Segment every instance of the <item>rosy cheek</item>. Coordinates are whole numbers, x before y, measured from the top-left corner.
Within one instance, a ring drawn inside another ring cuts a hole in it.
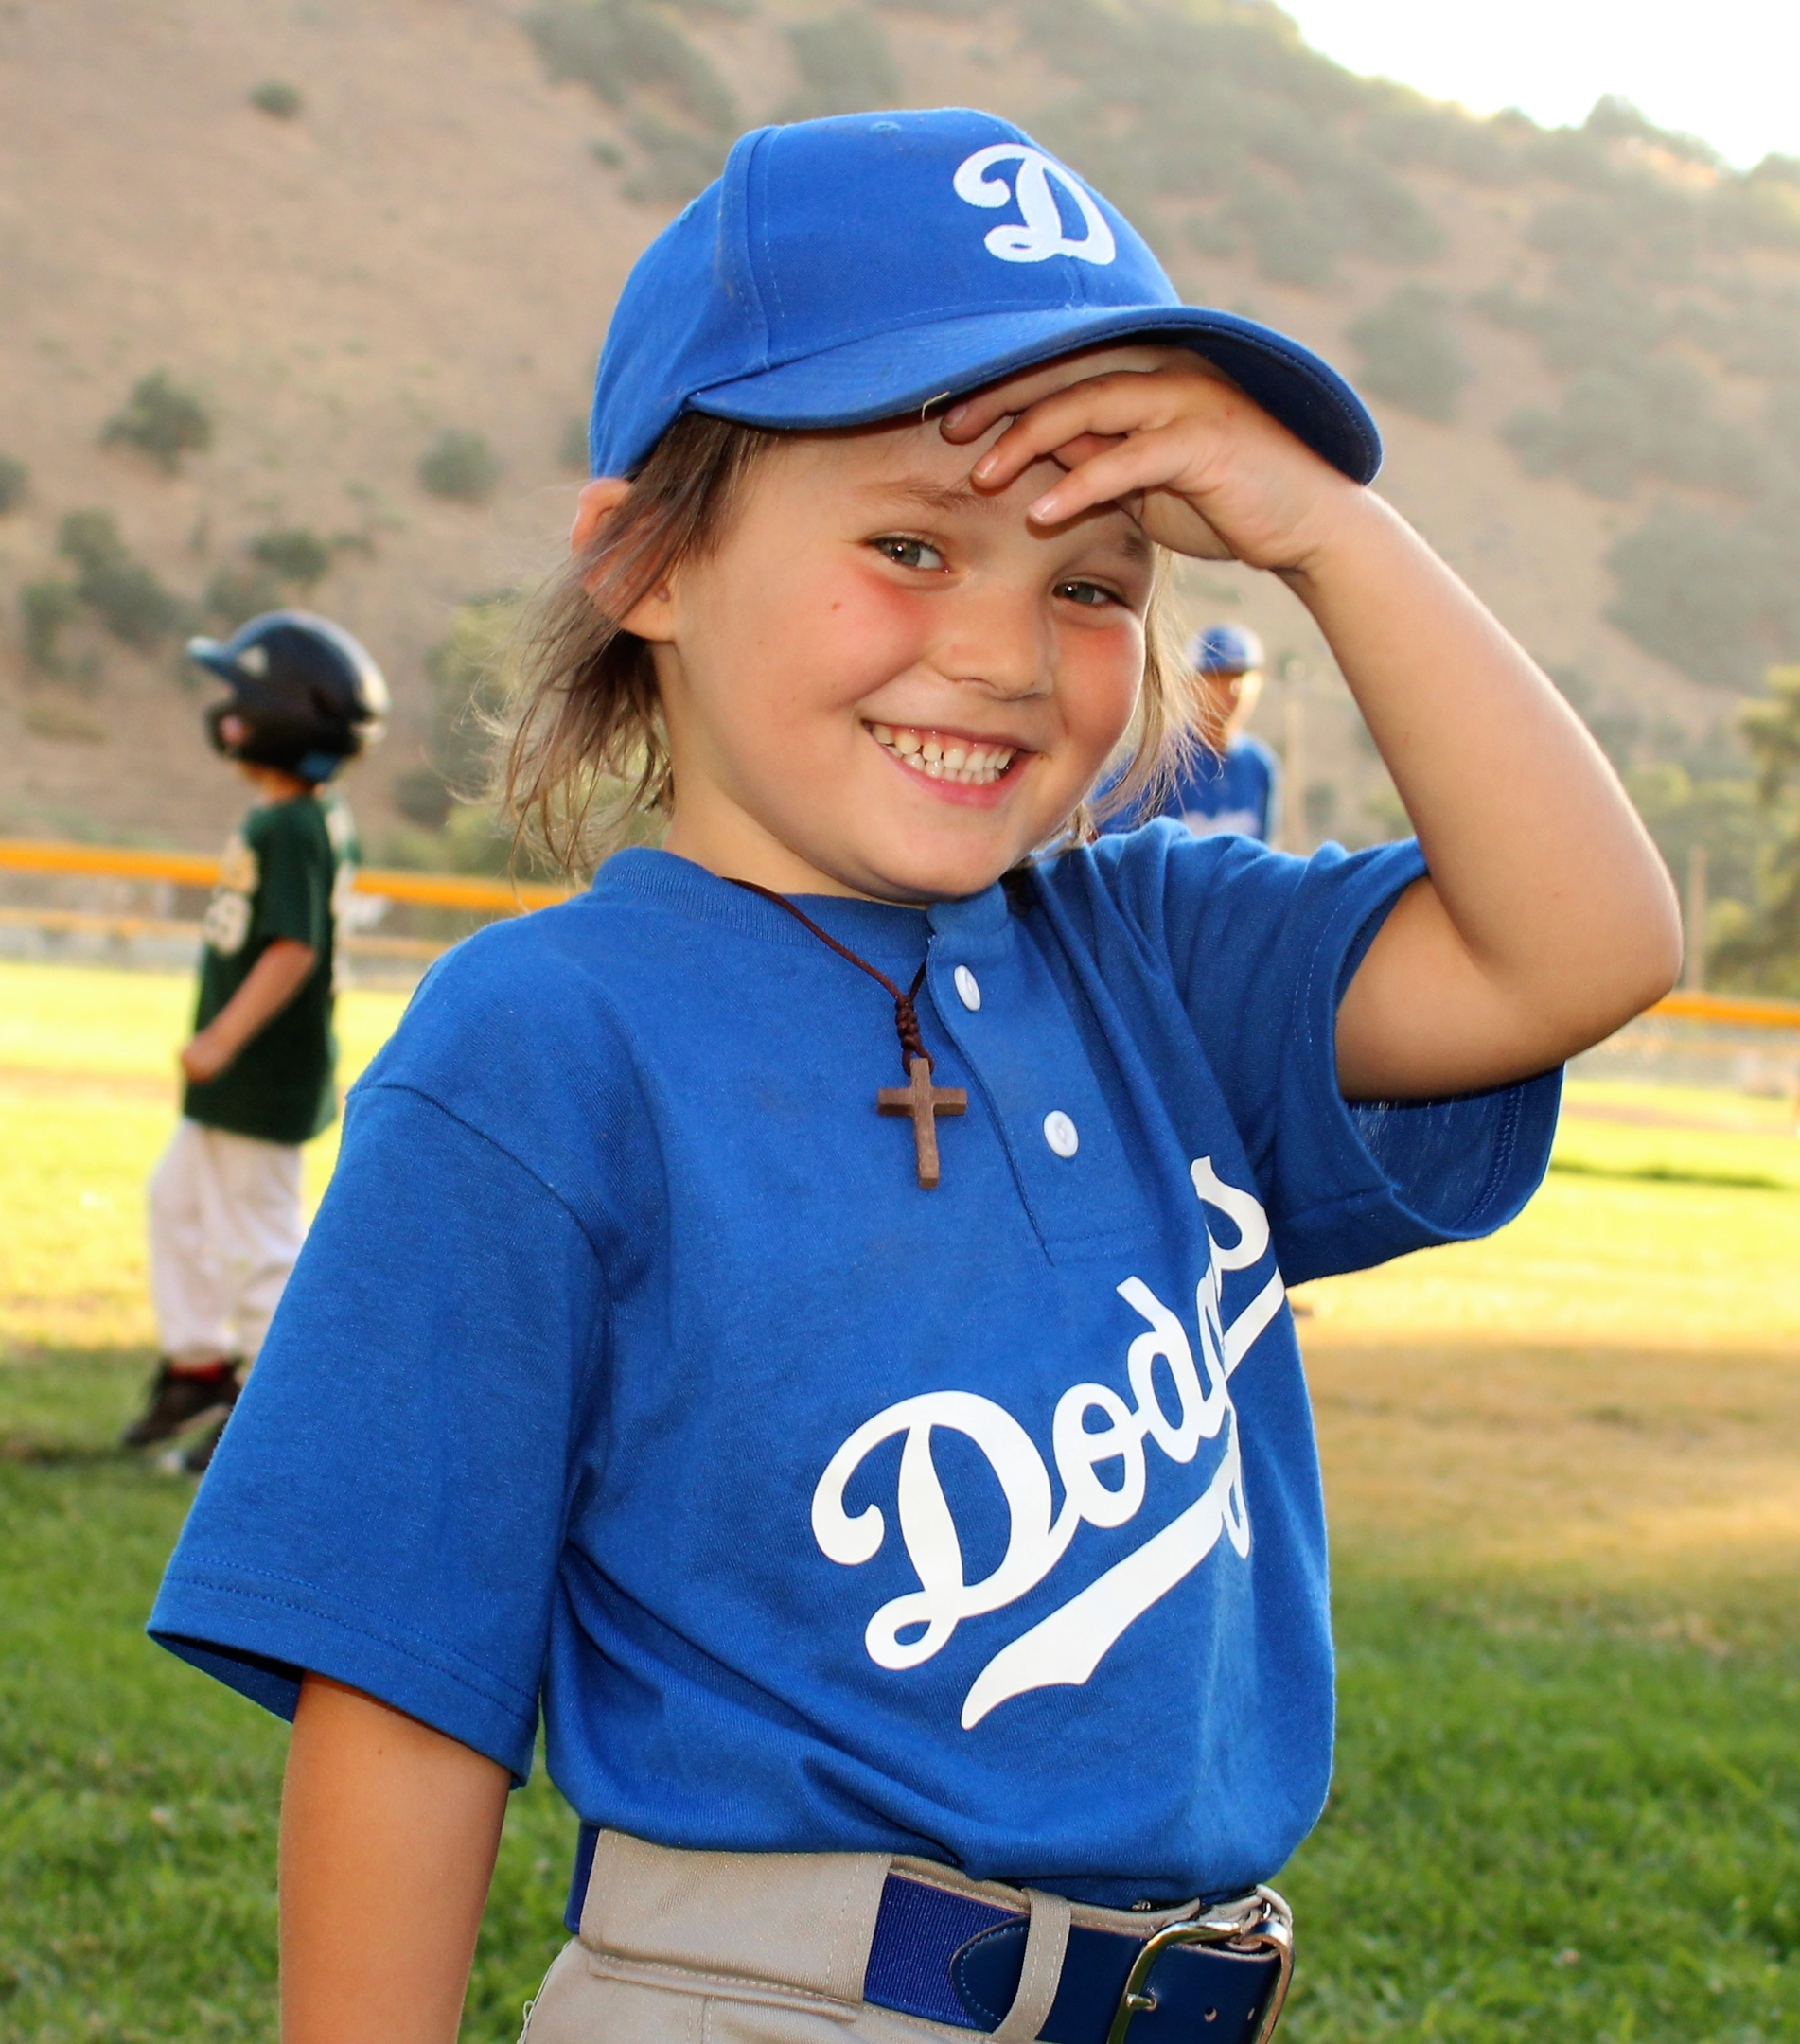
[[[1064,649],[1063,684],[1069,728],[1081,740],[1109,750],[1130,720],[1142,675],[1143,645],[1140,632],[1129,622],[1113,629],[1086,631]]]
[[[880,576],[849,575],[837,584],[817,618],[811,636],[816,653],[830,655],[833,669],[846,680],[856,682],[858,695],[915,662],[927,641],[933,616],[928,597],[923,592],[909,590]]]

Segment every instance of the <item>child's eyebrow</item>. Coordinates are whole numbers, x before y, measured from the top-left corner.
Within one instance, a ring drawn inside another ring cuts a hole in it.
[[[979,493],[966,485],[944,485],[920,477],[903,477],[864,485],[857,493],[868,499],[891,503],[897,500],[944,516],[975,511],[997,508],[997,499]],[[1135,562],[1151,558],[1153,546],[1136,521],[1128,519],[1118,542],[1123,555]]]
[[[966,485],[943,485],[916,477],[885,480],[863,485],[858,493],[867,498],[887,501],[901,500],[926,509],[948,514],[984,508],[994,503],[995,499],[983,497]]]

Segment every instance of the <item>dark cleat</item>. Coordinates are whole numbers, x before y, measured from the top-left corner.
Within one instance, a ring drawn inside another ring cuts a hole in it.
[[[229,1414],[226,1419],[221,1419],[181,1455],[181,1467],[187,1474],[202,1475],[207,1470],[225,1430]]]
[[[120,1446],[130,1449],[148,1446],[169,1438],[209,1415],[230,1411],[238,1395],[238,1358],[201,1372],[179,1370],[165,1358],[152,1383],[146,1410],[120,1436]]]

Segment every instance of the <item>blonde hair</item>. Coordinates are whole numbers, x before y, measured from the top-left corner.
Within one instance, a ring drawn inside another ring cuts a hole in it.
[[[722,540],[754,464],[782,443],[785,435],[689,412],[666,432],[587,549],[548,579],[521,621],[512,722],[500,781],[517,842],[529,837],[565,872],[583,871],[635,837],[671,806],[674,787],[650,646],[621,623],[679,567],[706,557]],[[1054,846],[1090,839],[1103,819],[1140,803],[1158,808],[1196,742],[1194,703],[1175,665],[1165,620],[1168,556],[1158,548],[1145,623],[1145,668],[1137,713],[1121,748],[1122,766],[1102,798],[1079,804]]]

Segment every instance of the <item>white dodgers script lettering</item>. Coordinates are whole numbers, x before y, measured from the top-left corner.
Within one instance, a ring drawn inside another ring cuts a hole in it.
[[[1217,1465],[1201,1494],[1170,1524],[989,1660],[964,1697],[961,1723],[970,1729],[1002,1701],[1035,1688],[1085,1683],[1121,1634],[1225,1540],[1241,1558],[1249,1554],[1250,1531],[1229,1377],[1280,1308],[1284,1287],[1277,1271],[1227,1329],[1219,1311],[1223,1276],[1254,1265],[1269,1247],[1268,1221],[1256,1198],[1222,1182],[1205,1157],[1190,1168],[1196,1196],[1235,1228],[1237,1241],[1222,1248],[1208,1231],[1209,1260],[1195,1292],[1199,1361],[1182,1321],[1136,1276],[1116,1290],[1146,1325],[1130,1344],[1124,1366],[1131,1400],[1103,1383],[1078,1383],[1061,1395],[1051,1418],[1051,1444],[1064,1502],[1054,1510],[1050,1478],[1039,1451],[1019,1422],[996,1401],[965,1391],[928,1392],[899,1401],[857,1427],[830,1460],[812,1500],[812,1527],[820,1548],[835,1563],[858,1567],[881,1551],[888,1524],[874,1503],[853,1516],[845,1509],[845,1489],[873,1449],[896,1436],[903,1439],[895,1500],[900,1535],[920,1587],[882,1604],[867,1623],[864,1645],[875,1665],[896,1672],[917,1666],[940,1651],[962,1621],[997,1611],[1027,1595],[1057,1566],[1081,1524],[1113,1530],[1136,1518],[1146,1493],[1146,1440],[1179,1466],[1193,1462],[1202,1441],[1225,1440]],[[934,1464],[931,1436],[936,1430],[961,1435],[981,1453],[1000,1488],[1010,1520],[1005,1551],[989,1576],[968,1582],[956,1521]]]
[[[1115,237],[1092,196],[1067,168],[1041,151],[1021,143],[999,143],[976,151],[962,163],[953,178],[954,192],[968,204],[986,209],[1000,208],[1015,196],[1023,223],[997,225],[984,237],[984,247],[999,260],[1015,263],[1035,263],[1055,256],[1071,256],[1097,266],[1110,265],[1116,257]],[[1067,236],[1052,183],[1073,203],[1085,228],[1084,238],[1072,241]],[[1014,183],[989,174],[996,167],[1013,162],[1018,166]]]

